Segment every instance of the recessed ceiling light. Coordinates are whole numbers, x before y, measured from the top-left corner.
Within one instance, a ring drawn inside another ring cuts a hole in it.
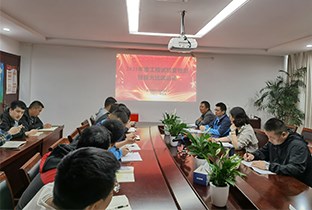
[[[305,45],[307,46],[305,47],[312,48],[312,44],[307,44],[309,45]]]
[[[8,28],[4,27],[3,30],[9,32],[11,30]]]

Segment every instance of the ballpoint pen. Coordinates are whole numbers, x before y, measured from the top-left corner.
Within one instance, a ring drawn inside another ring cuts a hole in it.
[[[110,208],[106,209],[109,210],[118,209],[125,208],[129,206],[128,204],[124,205],[121,205]]]

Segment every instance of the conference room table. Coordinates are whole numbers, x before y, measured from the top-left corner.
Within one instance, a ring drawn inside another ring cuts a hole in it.
[[[122,165],[134,166],[135,182],[121,183],[121,188],[118,195],[127,195],[132,209],[187,209],[193,210],[210,209],[221,209],[211,204],[210,191],[210,187],[200,185],[193,183],[193,171],[195,168],[195,161],[193,157],[186,154],[182,151],[182,146],[172,147],[166,145],[164,138],[159,131],[157,123],[138,123],[137,133],[142,139],[137,142],[141,149],[139,152],[143,161],[122,163]],[[223,208],[230,209],[312,209],[312,189],[296,179],[292,177],[279,175],[259,175],[247,166],[241,165],[239,170],[247,176],[236,178],[235,186],[231,186],[227,205]]]
[[[11,186],[14,197],[18,198],[25,189],[26,187],[21,178],[20,179],[19,168],[25,163],[34,155],[38,152],[42,155],[48,152],[48,148],[55,142],[63,136],[63,130],[64,126],[58,126],[54,131],[50,131],[40,132],[40,136],[30,136],[25,138],[19,139],[13,139],[16,141],[26,141],[26,143],[17,149],[10,149],[0,148],[0,170],[5,172]]]

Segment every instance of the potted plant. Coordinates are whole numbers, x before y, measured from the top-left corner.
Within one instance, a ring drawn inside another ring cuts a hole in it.
[[[202,164],[203,164],[207,161],[213,161],[213,158],[214,160],[216,154],[220,154],[224,149],[222,145],[222,144],[217,143],[209,141],[210,136],[211,135],[207,133],[200,135],[194,135],[189,132],[186,132],[186,134],[189,139],[191,143],[188,147],[187,145],[188,152],[190,155],[194,155],[196,159],[197,163],[197,167]]]
[[[283,121],[288,125],[293,125],[300,126],[302,123],[302,119],[304,119],[304,114],[297,106],[299,100],[300,88],[305,87],[304,76],[307,68],[300,68],[295,73],[291,74],[281,70],[279,71],[287,76],[286,77],[278,76],[275,80],[266,82],[266,86],[260,90],[257,96],[258,99],[253,104],[260,110],[265,110],[269,113],[273,115],[277,118]]]
[[[171,146],[176,146],[178,145],[178,141],[172,141],[184,130],[182,129],[187,128],[187,124],[183,123],[179,116],[176,115],[176,111],[171,114],[170,114],[166,112],[163,115],[163,120],[160,121],[164,124],[165,141],[167,138],[170,141],[165,143],[170,143]],[[168,136],[168,135],[170,135],[169,139]]]
[[[235,154],[229,158],[229,149],[213,162],[214,163],[209,163],[210,169],[208,173],[210,177],[210,189],[212,204],[219,207],[222,207],[226,205],[228,199],[229,189],[229,185],[234,185],[236,176],[244,176],[244,174],[239,171],[239,166],[241,162],[241,157]],[[213,156],[218,157],[218,152]]]
[[[164,131],[165,135],[170,135],[169,130],[172,124],[176,122],[176,121],[180,119],[179,118],[174,111],[172,114],[170,114],[166,112],[163,115],[163,119],[161,121],[164,125]]]

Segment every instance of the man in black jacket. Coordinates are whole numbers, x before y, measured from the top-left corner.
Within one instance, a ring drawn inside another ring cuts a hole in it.
[[[50,128],[51,126],[51,124],[47,123],[45,124],[40,120],[39,115],[43,109],[44,107],[44,105],[39,101],[33,101],[29,106],[28,110],[27,108],[23,116],[23,120],[24,118],[27,122],[29,127],[29,130],[34,129]]]
[[[246,161],[259,160],[257,161],[253,161],[252,165],[261,169],[269,170],[277,174],[292,176],[312,187],[312,157],[305,141],[300,135],[289,130],[288,130],[286,125],[280,120],[275,118],[271,118],[265,123],[264,128],[266,135],[268,136],[269,142],[261,148],[256,151],[252,153],[245,153],[244,158]],[[268,161],[269,163],[264,162]]]
[[[0,127],[3,131],[8,131],[13,127],[18,127],[20,128],[20,132],[16,134],[12,135],[12,138],[22,138],[29,135],[33,135],[38,131],[34,130],[30,130],[27,122],[23,117],[26,107],[25,103],[22,101],[18,100],[12,102],[9,109],[5,110],[2,116]]]

